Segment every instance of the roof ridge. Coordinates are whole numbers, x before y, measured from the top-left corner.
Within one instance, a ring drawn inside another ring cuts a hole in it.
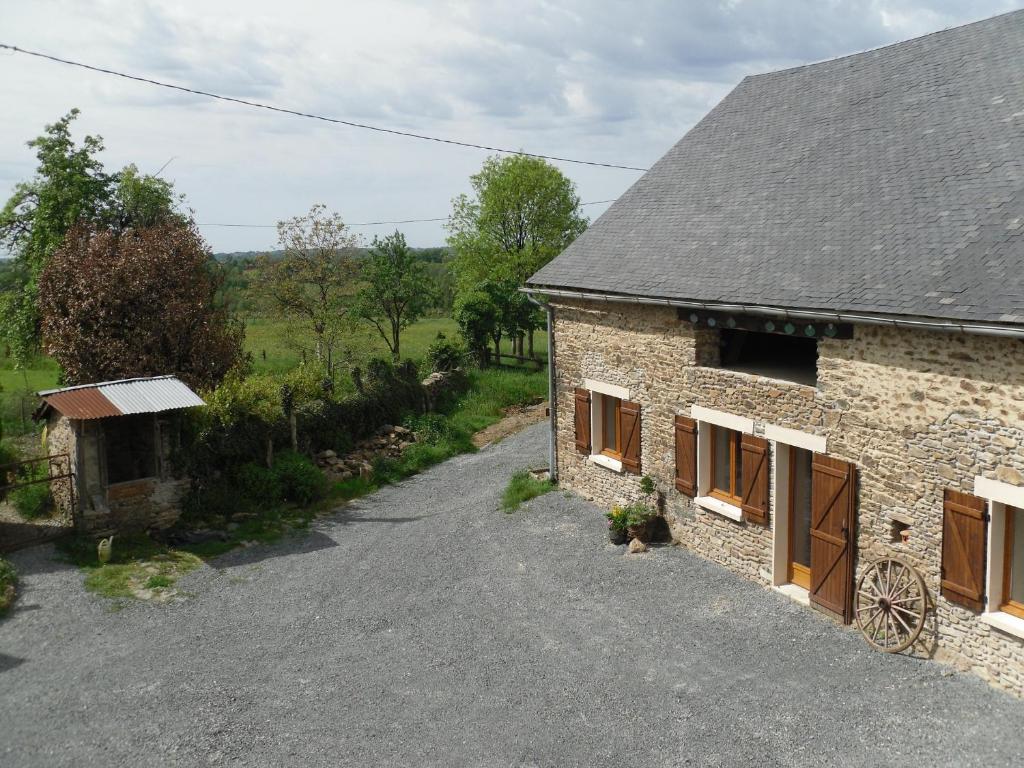
[[[822,65],[862,56],[895,47],[906,45],[932,37],[995,21],[1002,18],[1018,14],[1024,14],[1024,8],[1020,8],[957,25],[946,27],[914,37],[896,41],[858,51],[837,56],[804,63],[775,70],[769,70],[748,75],[743,79],[750,80],[774,75],[785,74]]]
[[[136,377],[99,382],[74,385],[38,391],[36,396],[41,396],[53,394],[59,392],[66,392],[89,388],[97,388],[101,387],[140,381],[147,381],[177,378],[174,374],[164,374],[166,375],[143,377]]]

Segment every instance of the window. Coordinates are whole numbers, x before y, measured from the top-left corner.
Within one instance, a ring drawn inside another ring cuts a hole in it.
[[[596,394],[600,401],[602,426],[599,445],[600,453],[615,459],[622,459],[621,399],[607,395]]]
[[[720,368],[765,376],[813,386],[817,385],[817,338],[734,329],[721,329],[720,334]]]
[[[1003,569],[1003,601],[999,609],[1019,618],[1024,618],[1024,509],[1007,506],[1005,512],[1004,552]]]
[[[805,589],[810,589],[811,507],[812,465],[812,452],[792,446],[789,450],[789,480],[788,493],[790,518],[789,523],[789,581]]]
[[[155,437],[155,423],[152,414],[139,415],[116,417],[105,419],[103,426],[103,436],[106,446],[108,483],[118,483],[156,476]]]
[[[731,504],[740,505],[742,496],[742,466],[740,442],[742,433],[713,424],[711,435],[711,489],[709,495]]]

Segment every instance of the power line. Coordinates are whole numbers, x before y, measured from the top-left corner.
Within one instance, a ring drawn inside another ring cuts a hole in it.
[[[526,156],[555,161],[591,166],[644,172],[649,169],[639,167],[575,159],[501,148],[403,131],[329,117],[208,92],[112,70],[6,44],[0,43],[0,48],[67,65],[178,91],[265,110],[383,133],[410,138],[506,154]]]
[[[375,221],[355,223],[347,223],[346,226],[353,227],[385,225],[390,225],[446,221],[449,217],[437,217],[433,218],[412,219],[387,221]],[[277,224],[256,224],[234,223],[197,223],[197,226],[216,227],[247,228],[276,228]],[[614,202],[614,199],[604,200],[579,203],[581,206],[601,204]]]

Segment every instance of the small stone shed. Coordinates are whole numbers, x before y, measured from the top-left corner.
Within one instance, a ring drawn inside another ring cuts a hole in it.
[[[175,376],[159,376],[82,385],[38,392],[42,402],[34,417],[46,423],[45,442],[49,455],[67,454],[71,460],[76,498],[71,499],[65,485],[54,485],[55,502],[60,510],[73,516],[77,529],[92,532],[169,527],[180,513],[178,503],[188,482],[175,476],[169,458],[180,436],[180,415],[184,409],[204,405],[203,400]]]

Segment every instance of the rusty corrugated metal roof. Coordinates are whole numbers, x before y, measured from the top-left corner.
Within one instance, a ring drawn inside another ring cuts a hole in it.
[[[111,402],[97,388],[76,388],[65,391],[57,391],[43,396],[44,403],[68,417],[74,419],[91,419],[122,415],[120,410]]]
[[[204,401],[200,398],[185,384],[173,376],[161,376],[90,384],[38,392],[44,404],[37,413],[40,417],[49,406],[71,419],[91,419],[142,413],[153,413],[202,405]]]

